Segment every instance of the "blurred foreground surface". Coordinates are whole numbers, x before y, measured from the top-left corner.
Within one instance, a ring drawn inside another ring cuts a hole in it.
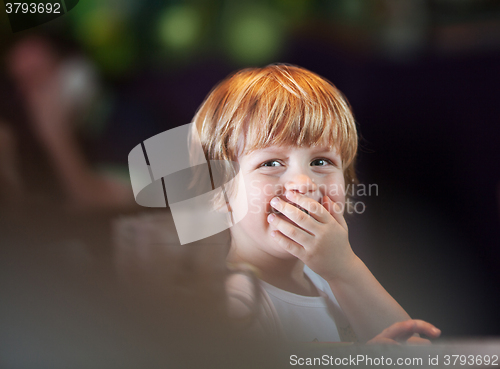
[[[429,347],[405,346],[370,346],[328,343],[286,344],[268,341],[256,341],[235,332],[226,317],[223,283],[227,275],[224,268],[224,238],[220,236],[221,246],[216,243],[189,245],[177,248],[170,215],[164,212],[138,216],[82,216],[78,219],[54,214],[32,214],[40,232],[22,232],[19,227],[26,226],[11,219],[4,223],[0,258],[0,368],[283,368],[306,365],[308,359],[331,366],[379,367],[380,363],[402,359],[407,367],[449,367],[456,354],[459,367],[476,367],[500,353],[500,341],[492,339],[439,340]],[[110,253],[102,252],[112,235],[115,239]],[[64,235],[74,233],[73,227],[82,232],[78,240]],[[168,244],[158,242],[167,238]],[[470,355],[475,356],[470,366]]]
[[[264,357],[272,364],[273,352],[262,344],[246,342],[231,331],[225,316],[225,300],[223,288],[224,270],[216,270],[217,264],[208,262],[215,257],[224,263],[224,258],[215,252],[208,253],[210,245],[191,245],[190,255],[183,253],[175,260],[181,265],[173,266],[168,254],[160,252],[159,238],[155,245],[150,238],[139,248],[131,242],[127,245],[120,241],[123,247],[129,246],[128,254],[140,253],[135,260],[128,259],[125,250],[109,249],[113,217],[83,216],[79,218],[50,214],[31,214],[37,230],[24,219],[17,223],[12,219],[2,224],[0,261],[0,368],[99,368],[210,367],[216,368],[233,367],[241,361],[243,367],[259,367]],[[261,355],[255,356],[246,348],[257,346]],[[129,231],[133,228],[122,219],[121,227]],[[205,261],[191,258],[202,254],[207,256]],[[147,236],[148,232],[139,233],[136,228],[137,236]],[[146,250],[148,245],[154,245],[156,252],[152,249]],[[75,239],[75,229],[82,233]],[[21,232],[24,226],[30,231]]]

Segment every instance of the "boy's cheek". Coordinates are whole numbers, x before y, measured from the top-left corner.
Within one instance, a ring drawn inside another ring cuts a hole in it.
[[[249,192],[248,192],[251,197],[255,197],[259,196],[262,190],[261,189],[261,185],[259,181],[254,179],[250,180],[247,179],[249,178],[245,178],[246,186],[249,190]]]
[[[249,180],[246,185],[249,190],[249,196],[253,197],[270,198],[282,195],[284,191],[283,186],[279,184],[270,182],[265,182],[261,180],[257,179]]]
[[[263,205],[259,198],[254,198],[256,197],[250,199],[250,206],[249,213],[252,214],[256,214],[263,213]]]
[[[327,195],[332,201],[336,202],[341,201],[345,201],[346,193],[346,188],[344,184],[342,183],[336,183],[329,186],[328,187],[326,191],[322,191],[323,195]]]
[[[232,214],[233,219],[236,224],[243,219],[250,211],[249,206],[250,206],[249,195],[247,191],[246,183],[242,180],[238,180],[241,178],[237,178],[232,184],[234,191],[231,191],[231,194],[228,199]]]

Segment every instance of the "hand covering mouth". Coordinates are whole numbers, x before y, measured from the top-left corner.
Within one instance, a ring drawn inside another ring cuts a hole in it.
[[[309,212],[305,209],[303,208],[299,205],[288,202],[287,203],[291,204],[291,205],[296,207],[300,210],[304,212],[309,215]],[[281,214],[281,212],[276,209],[275,208],[271,206],[271,213],[277,214]]]

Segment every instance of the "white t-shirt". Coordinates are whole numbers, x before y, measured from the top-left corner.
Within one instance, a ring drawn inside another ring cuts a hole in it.
[[[347,320],[327,282],[305,265],[304,271],[320,293],[320,297],[311,297],[298,295],[282,290],[263,281],[259,281],[262,295],[258,302],[259,306],[256,310],[254,304],[255,295],[249,280],[238,275],[228,286],[231,315],[240,316],[249,311],[256,313],[251,329],[263,334],[276,336],[294,342],[310,342],[314,340],[326,342],[353,341],[353,335]]]
[[[308,276],[320,293],[320,297],[312,297],[299,295],[280,289],[261,280],[261,286],[267,293],[277,313],[281,326],[286,338],[291,341],[298,342],[310,342],[316,340],[322,342],[337,342],[341,341],[336,321],[343,326],[349,325],[346,320],[335,297],[326,281],[306,266],[303,271]]]

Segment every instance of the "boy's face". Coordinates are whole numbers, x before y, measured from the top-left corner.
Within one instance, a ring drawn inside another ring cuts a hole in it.
[[[294,191],[315,200],[320,207],[322,197],[326,195],[334,202],[338,203],[343,210],[345,203],[345,184],[341,157],[337,152],[325,147],[311,147],[301,148],[286,146],[272,146],[241,155],[238,160],[242,177],[244,181],[244,188],[240,187],[238,191],[246,191],[248,211],[241,221],[231,228],[232,244],[238,249],[254,252],[258,249],[279,257],[294,257],[280,248],[271,235],[272,228],[267,219],[271,212],[277,213],[269,203],[274,197],[278,197],[287,202],[291,203],[286,197],[287,191]],[[241,203],[240,197],[236,194],[229,200],[234,216],[239,219],[245,208]],[[292,221],[282,214],[277,215],[295,225]]]

